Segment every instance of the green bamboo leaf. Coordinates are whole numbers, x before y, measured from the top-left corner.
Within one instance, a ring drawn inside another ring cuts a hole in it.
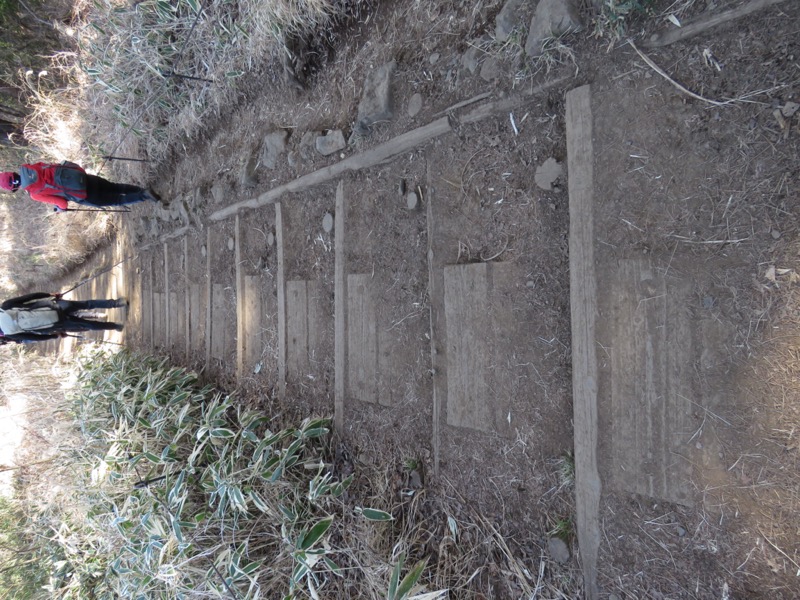
[[[346,489],[350,486],[353,480],[353,476],[352,474],[342,481],[333,485],[331,488],[331,493],[333,497],[337,497],[341,496]]]
[[[248,495],[250,499],[257,508],[263,513],[267,513],[271,512],[268,504],[258,493],[254,491],[249,491]]]
[[[312,429],[304,430],[303,435],[304,437],[309,439],[314,438],[321,437],[326,434],[329,433],[329,429],[325,428],[316,428]]]
[[[322,558],[326,564],[333,574],[342,578],[344,575],[340,567],[333,561],[327,557]]]
[[[183,543],[183,537],[180,524],[174,517],[171,521],[173,531],[179,543]]]
[[[397,590],[399,583],[400,575],[405,559],[405,554],[401,552],[397,563],[393,569],[391,574],[387,596],[387,600],[395,600],[397,595]]]
[[[397,589],[397,593],[396,600],[405,600],[421,576],[427,564],[427,558],[418,562],[406,575],[400,583]]]
[[[329,516],[315,524],[308,533],[305,534],[302,539],[299,546],[301,550],[307,550],[310,548],[327,532],[331,525],[333,520],[333,516]]]
[[[210,436],[216,438],[220,438],[227,439],[235,437],[235,433],[229,429],[225,428],[215,428],[210,431]]]
[[[391,514],[381,510],[370,508],[360,508],[356,507],[356,512],[360,514],[369,520],[374,521],[390,521],[394,519]]]
[[[160,457],[150,452],[146,452],[142,455],[146,458],[151,462],[155,464],[159,464],[162,462],[161,461]]]

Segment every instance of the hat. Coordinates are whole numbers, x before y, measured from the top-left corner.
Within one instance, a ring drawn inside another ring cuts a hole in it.
[[[19,187],[20,175],[14,172],[0,172],[0,188],[5,190],[12,191],[16,191]]]

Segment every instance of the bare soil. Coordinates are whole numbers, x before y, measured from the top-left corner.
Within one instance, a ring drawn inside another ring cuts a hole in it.
[[[599,261],[651,256],[661,270],[692,284],[690,311],[703,314],[705,349],[691,385],[703,402],[689,436],[696,430],[692,492],[683,504],[607,488],[602,499],[601,597],[636,598],[795,598],[799,596],[798,461],[797,281],[800,112],[781,123],[773,113],[789,101],[800,102],[797,30],[800,6],[791,2],[648,54],[676,80],[703,97],[731,102],[720,107],[690,98],[648,67],[630,46],[580,34],[569,36],[537,62],[523,57],[519,45],[482,43],[481,61],[498,60],[496,75],[489,82],[463,68],[461,56],[492,28],[500,3],[427,2],[378,2],[368,18],[342,29],[329,57],[301,92],[290,91],[276,65],[253,77],[240,103],[160,170],[160,194],[186,206],[189,225],[206,224],[210,212],[258,194],[433,120],[451,105],[487,91],[495,99],[513,96],[561,76],[566,81],[507,115],[464,125],[388,164],[350,175],[347,223],[349,273],[369,274],[380,288],[376,318],[387,336],[386,359],[402,377],[381,381],[382,401],[350,403],[343,440],[355,462],[396,465],[398,495],[406,482],[408,460],[423,464],[427,492],[466,516],[468,506],[497,527],[535,576],[549,536],[562,535],[578,551],[569,523],[575,518],[569,483],[558,476],[572,445],[567,179],[544,191],[534,183],[534,172],[548,157],[566,163],[564,94],[574,87],[591,82],[600,105],[595,144],[605,149],[596,191],[596,218],[607,253]],[[506,363],[494,365],[492,397],[503,410],[491,433],[446,426],[441,442],[441,475],[433,478],[430,329],[429,244],[441,265],[491,264],[497,266],[493,339],[502,339]],[[334,210],[334,184],[284,198],[286,280],[316,280],[316,298],[325,322],[333,323],[333,234],[322,231],[323,215]],[[398,61],[393,83],[395,118],[377,125],[369,137],[331,157],[301,154],[300,139],[305,132],[352,128],[365,74],[390,60]],[[288,388],[296,409],[307,412],[333,413],[333,331],[324,331],[308,377]],[[271,281],[276,275],[273,210],[244,211],[243,261],[247,272]],[[293,166],[283,156],[276,169],[257,168],[254,181],[243,183],[245,166],[258,151],[263,136],[280,128],[290,131],[287,152],[296,152]],[[132,218],[119,224],[134,250],[183,224],[141,206],[148,227]],[[235,266],[228,244],[233,218],[212,228],[213,273],[233,285]],[[519,597],[521,592],[497,573],[476,578],[463,597]],[[268,376],[251,374],[241,383],[257,399],[275,393]],[[575,558],[567,567],[548,561],[549,569],[572,582],[563,589],[580,590]],[[186,280],[204,281],[205,261],[191,251]],[[217,361],[212,375],[232,383],[236,359]],[[651,17],[630,29],[644,39],[667,21]],[[423,94],[423,110],[412,118],[405,109],[413,93]],[[421,211],[408,211],[405,193],[414,190],[424,199]],[[264,349],[265,373],[273,373],[276,348]],[[272,308],[264,330],[276,327]],[[706,6],[698,1],[688,13],[701,13]],[[432,228],[425,210],[433,197]]]

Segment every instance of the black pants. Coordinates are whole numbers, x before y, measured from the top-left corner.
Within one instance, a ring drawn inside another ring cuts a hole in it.
[[[86,174],[87,197],[84,203],[96,206],[114,206],[135,203],[149,199],[146,190],[135,185],[115,183],[109,181],[99,176]]]
[[[122,330],[122,325],[114,322],[105,322],[79,317],[74,314],[79,311],[86,310],[114,308],[118,306],[117,301],[108,299],[96,299],[84,301],[75,301],[60,299],[56,301],[61,317],[57,327],[64,331]]]

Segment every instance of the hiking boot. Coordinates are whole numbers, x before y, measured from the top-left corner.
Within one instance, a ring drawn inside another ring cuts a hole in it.
[[[127,307],[129,306],[129,302],[127,298],[123,297],[119,298],[114,301],[114,306],[118,308]]]
[[[146,199],[155,202],[159,203],[165,207],[169,205],[169,202],[164,200],[162,197],[155,192],[151,190],[146,190],[144,193]]]
[[[122,325],[124,324],[115,323],[113,329],[115,331],[119,332],[123,331],[124,326]]]

